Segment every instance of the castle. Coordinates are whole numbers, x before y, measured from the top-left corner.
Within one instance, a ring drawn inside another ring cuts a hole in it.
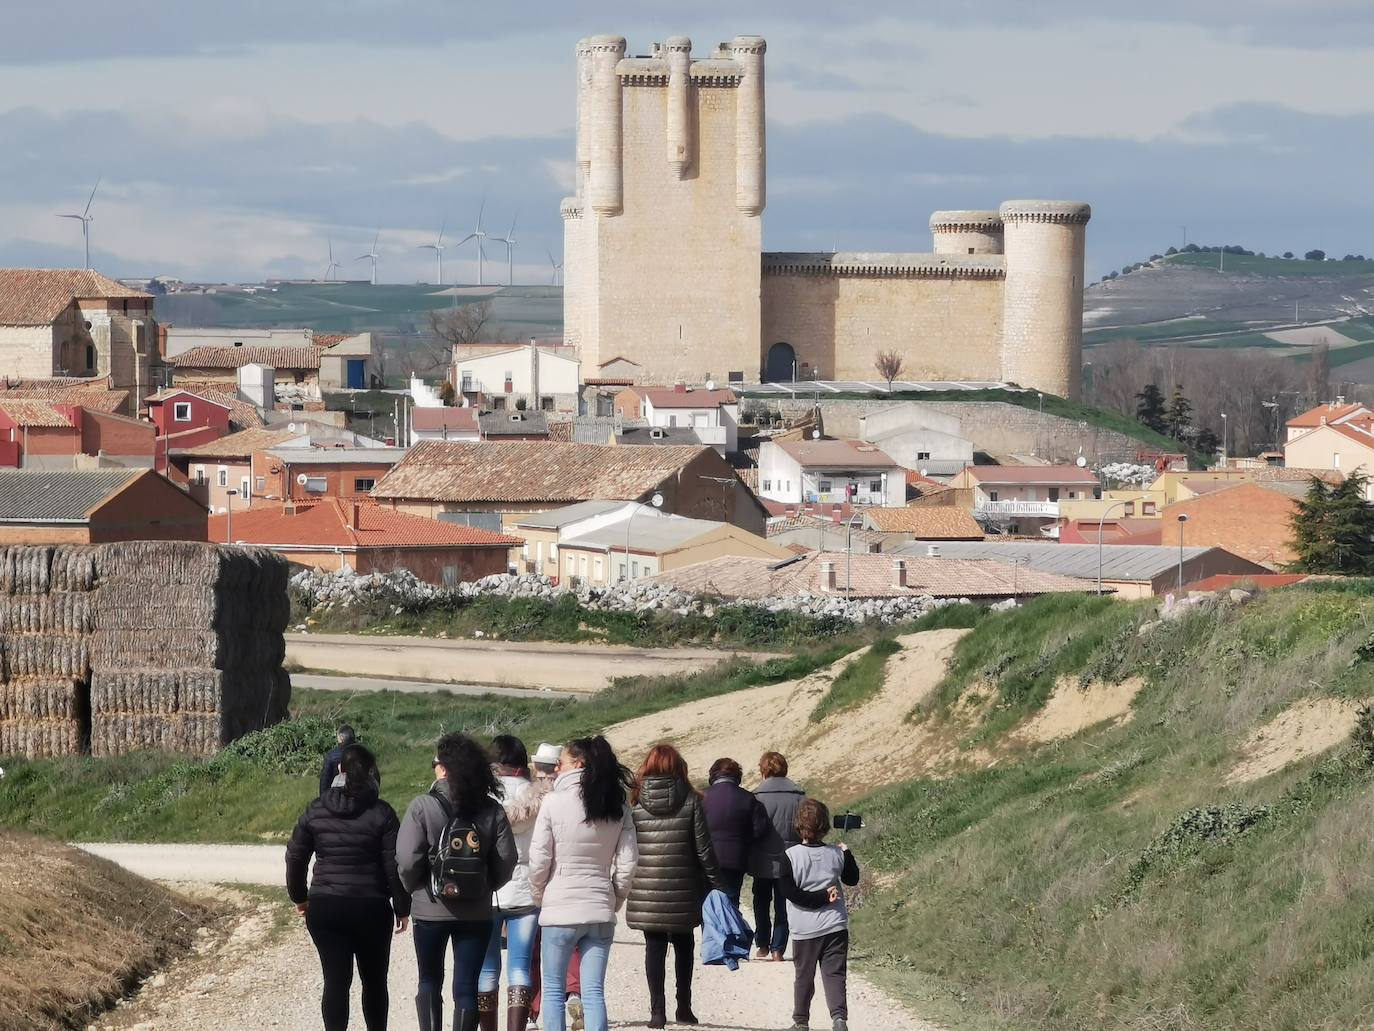
[[[627,57],[623,36],[595,36],[577,44],[576,193],[561,204],[565,235],[564,339],[580,349],[584,370],[632,371],[642,383],[819,379],[874,380],[876,355],[892,350],[904,357],[903,379],[943,381],[993,379],[1076,399],[1080,382],[1085,228],[1091,213],[1087,203],[1041,200],[1008,200],[996,211],[940,211],[931,216],[932,253],[763,253],[761,226],[766,197],[765,40],[742,35],[695,60],[685,36],[652,45],[649,56]]]

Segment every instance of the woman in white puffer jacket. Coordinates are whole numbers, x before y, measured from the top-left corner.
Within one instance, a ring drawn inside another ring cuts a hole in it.
[[[478,1014],[481,1031],[496,1031],[497,1022],[503,929],[506,938],[508,996],[507,1019],[508,1031],[524,1031],[527,1025],[533,992],[531,967],[539,917],[529,880],[529,846],[540,804],[547,789],[543,782],[531,781],[527,749],[520,740],[507,734],[494,737],[491,748],[494,772],[504,791],[503,805],[516,841],[518,861],[510,881],[495,893],[491,936],[478,983]]]

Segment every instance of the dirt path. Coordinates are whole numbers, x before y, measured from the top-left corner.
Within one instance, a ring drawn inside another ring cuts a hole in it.
[[[433,639],[336,634],[287,634],[287,662],[304,669],[335,672],[355,676],[384,676],[417,680],[516,687],[587,693],[602,690],[616,677],[644,675],[655,676],[696,672],[735,655],[762,660],[774,656],[703,648],[641,648],[611,645]]]
[[[319,1027],[318,1005],[321,980],[317,956],[301,923],[293,918],[283,926],[276,907],[238,896],[245,916],[230,939],[203,949],[148,982],[132,1000],[90,1026],[95,1031],[201,1031],[208,1027],[308,1029]],[[694,978],[695,1008],[704,1028],[732,1031],[783,1028],[790,1026],[792,964],[748,963],[736,972],[698,966]],[[643,938],[622,925],[618,928],[606,983],[612,1027],[629,1031],[646,1027],[647,997],[643,981]],[[867,1031],[937,1031],[862,978],[850,974],[850,1027]],[[409,933],[394,940],[390,977],[392,1031],[413,1031],[417,1026],[413,1004],[417,972]],[[156,845],[158,869],[182,872],[171,880],[197,879],[220,872],[206,860],[208,846]],[[236,846],[236,857],[249,869],[281,868],[282,848],[273,846]],[[149,851],[121,853],[135,872],[148,871]],[[825,1028],[828,1024],[820,998],[813,1009],[812,1027]],[[225,892],[202,885],[181,885],[183,890]],[[354,1017],[358,1016],[358,993],[354,988]],[[111,847],[106,853],[118,857],[121,847]],[[257,850],[256,858],[237,849]]]

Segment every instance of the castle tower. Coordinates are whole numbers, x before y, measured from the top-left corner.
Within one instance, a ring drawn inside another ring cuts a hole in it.
[[[997,211],[969,210],[935,211],[930,217],[934,254],[1002,254],[1004,248],[1002,219]]]
[[[577,44],[576,193],[560,206],[565,228],[565,340],[580,347],[584,377],[595,377],[600,364],[619,357],[639,364],[641,383],[727,379],[733,371],[750,380],[757,378],[760,359],[761,217],[765,204],[764,40],[746,35],[718,45],[709,57],[693,59],[688,37],[672,37],[643,56],[627,57],[624,37],[595,35]]]
[[[1006,269],[1002,329],[1002,377],[1006,381],[1076,400],[1080,395],[1085,227],[1092,214],[1087,203],[1041,200],[1013,200],[1000,205]]]

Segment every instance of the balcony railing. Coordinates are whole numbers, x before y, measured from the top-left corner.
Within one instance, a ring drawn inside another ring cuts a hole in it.
[[[1003,517],[1013,517],[1020,516],[1057,518],[1059,514],[1059,503],[1047,501],[1006,500],[1008,501],[983,501],[975,503],[974,516]]]

